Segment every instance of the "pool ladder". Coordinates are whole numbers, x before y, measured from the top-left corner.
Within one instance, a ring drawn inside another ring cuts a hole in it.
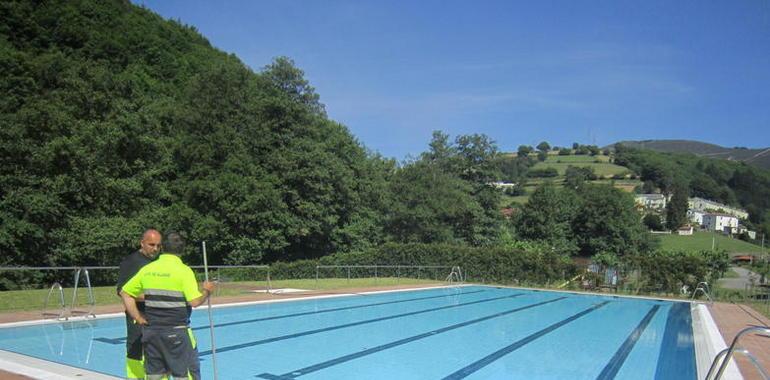
[[[51,287],[44,302],[42,313],[43,316],[55,316],[58,321],[65,321],[77,315],[81,315],[85,318],[95,318],[94,308],[95,306],[95,300],[91,283],[88,269],[84,267],[76,270],[74,277],[74,289],[69,309],[66,305],[63,288],[59,282],[55,282]],[[78,310],[74,308],[77,306],[77,299],[81,276],[83,272],[88,296],[87,310]],[[59,304],[59,313],[54,313],[48,312],[48,307],[51,298],[54,294],[58,294]]]
[[[754,355],[744,348],[738,348],[737,345],[740,339],[745,335],[752,333],[759,333],[764,335],[762,336],[770,337],[770,328],[758,326],[754,326],[745,329],[741,331],[736,335],[731,344],[730,347],[723,350],[716,355],[704,380],[720,380],[735,352],[745,355],[757,369],[760,374],[765,380],[770,379],[770,376],[758,361]],[[714,374],[716,369],[716,374]]]
[[[446,282],[450,284],[459,284],[464,282],[465,280],[462,273],[461,268],[458,266],[454,266],[444,282]]]
[[[710,288],[708,283],[704,281],[703,282],[699,282],[696,287],[692,294],[691,299],[691,300],[695,300],[696,295],[699,291],[703,294],[705,295],[709,302],[709,304],[713,304],[713,300],[710,295]]]

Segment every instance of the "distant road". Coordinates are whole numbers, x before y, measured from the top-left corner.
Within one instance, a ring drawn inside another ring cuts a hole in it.
[[[729,268],[738,273],[739,277],[735,278],[724,278],[717,281],[717,282],[721,287],[729,289],[735,289],[742,290],[746,289],[746,286],[751,283],[751,279],[753,278],[756,285],[761,277],[761,276],[744,268],[736,266],[733,266]]]

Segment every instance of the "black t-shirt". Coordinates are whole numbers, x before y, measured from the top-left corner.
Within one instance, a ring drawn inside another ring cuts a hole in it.
[[[119,295],[122,288],[142,267],[151,262],[156,258],[151,259],[146,257],[138,250],[123,259],[120,265],[117,286],[117,293]],[[137,306],[141,312],[144,308],[144,302],[137,302]]]

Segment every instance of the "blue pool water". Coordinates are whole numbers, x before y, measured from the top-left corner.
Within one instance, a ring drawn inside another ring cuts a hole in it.
[[[361,295],[221,308],[214,309],[217,366],[221,379],[594,379],[696,379],[690,306],[686,303],[478,286]],[[118,376],[123,375],[124,337],[124,318],[107,318],[93,320],[0,329],[0,349]],[[203,307],[193,312],[192,323],[200,348],[204,378],[212,378],[212,361],[208,315]]]

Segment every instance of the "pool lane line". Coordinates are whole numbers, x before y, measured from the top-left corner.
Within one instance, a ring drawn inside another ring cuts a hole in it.
[[[614,379],[626,360],[635,345],[649,324],[661,305],[654,305],[647,313],[644,317],[619,348],[597,377],[597,380],[607,380]]]
[[[281,315],[277,316],[259,318],[239,321],[215,324],[215,327],[224,327],[236,325],[253,323],[307,315],[317,314],[362,308],[391,304],[410,302],[431,299],[478,293],[488,291],[487,290],[479,290],[434,296],[421,297],[408,299],[390,301],[367,304],[335,308]],[[127,337],[112,338],[100,337],[93,339],[102,343],[115,344],[123,344]],[[191,330],[203,330],[211,328],[207,325],[194,327]]]
[[[696,361],[693,338],[691,307],[689,303],[678,302],[671,305],[669,310],[664,334],[662,339],[661,348],[656,368],[655,379],[667,380],[670,379],[697,379],[697,370],[695,366]]]
[[[349,361],[373,354],[382,351],[436,335],[467,326],[503,316],[525,310],[563,300],[569,297],[563,296],[557,298],[528,305],[460,323],[412,336],[354,353],[319,363],[280,375],[276,375],[265,373],[255,376],[261,378],[275,380],[286,380],[295,378]]]
[[[244,348],[290,339],[296,338],[309,335],[352,327],[383,321],[400,318],[448,309],[466,306],[493,301],[518,297],[526,293],[517,293],[511,295],[503,296],[456,304],[421,310],[405,313],[392,315],[339,325],[311,330],[264,339],[256,341],[229,346],[221,347],[217,347],[217,353],[232,351]],[[211,350],[200,352],[199,356],[206,356],[212,354]]]
[[[548,334],[559,328],[580,318],[606,305],[612,301],[603,301],[588,308],[563,320],[553,324],[526,337],[517,341],[512,344],[492,353],[481,359],[443,378],[442,380],[456,380],[463,379],[504,356]]]

